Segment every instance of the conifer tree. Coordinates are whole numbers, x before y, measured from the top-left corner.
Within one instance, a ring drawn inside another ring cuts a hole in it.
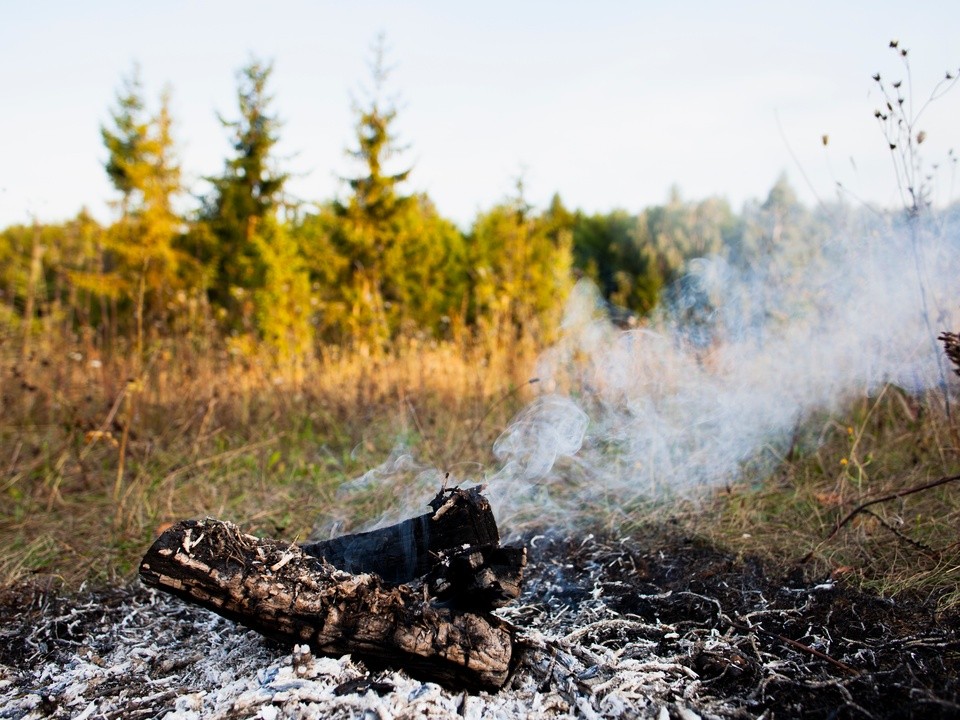
[[[361,164],[365,173],[347,180],[352,192],[346,203],[335,203],[335,212],[340,220],[337,243],[342,254],[350,260],[344,289],[348,308],[350,335],[365,345],[380,346],[390,338],[393,329],[390,316],[395,298],[390,286],[397,286],[396,277],[392,284],[386,275],[402,270],[396,266],[387,266],[386,257],[395,255],[400,223],[413,202],[411,197],[401,194],[398,186],[408,178],[411,169],[388,173],[385,166],[400,151],[391,127],[397,115],[396,105],[382,96],[388,73],[385,63],[384,41],[382,35],[375,46],[372,66],[373,92],[367,107],[356,107],[357,117],[356,132],[357,146],[347,153]]]
[[[573,217],[556,197],[547,213],[536,215],[524,197],[522,181],[518,183],[516,196],[477,217],[467,241],[467,265],[470,269],[470,317],[484,333],[509,343],[521,337],[534,337],[541,340],[548,339],[558,324],[561,309],[571,284]]]
[[[260,335],[270,350],[277,365],[298,380],[302,379],[306,360],[312,350],[314,331],[312,321],[312,303],[310,277],[296,240],[288,231],[286,225],[269,215],[264,218],[253,239],[262,260],[264,271],[263,284],[254,291],[257,325]]]
[[[272,153],[277,142],[280,123],[276,116],[270,113],[271,96],[267,94],[267,84],[272,72],[272,65],[253,60],[239,72],[237,96],[240,117],[235,120],[220,119],[223,126],[229,130],[234,153],[227,161],[222,175],[208,179],[213,186],[213,192],[206,200],[202,215],[213,237],[210,258],[204,258],[215,268],[211,292],[214,301],[230,310],[235,320],[252,321],[254,312],[250,293],[263,285],[265,270],[256,240],[257,233],[262,222],[277,211],[288,175],[275,171]]]
[[[155,321],[163,315],[170,295],[178,286],[177,274],[181,257],[174,244],[182,221],[173,208],[174,199],[182,190],[180,167],[175,154],[169,91],[163,91],[158,112],[152,116],[147,115],[139,74],[136,68],[132,75],[124,81],[123,89],[117,98],[117,108],[111,112],[112,126],[100,128],[108,156],[105,165],[106,172],[121,196],[119,203],[120,217],[109,229],[106,238],[108,274],[101,281],[101,291],[115,299],[124,299],[134,304],[141,324],[145,314]]]
[[[122,86],[116,97],[117,107],[110,112],[113,127],[101,126],[101,135],[108,154],[105,169],[113,185],[121,194],[121,215],[126,216],[132,196],[137,189],[134,177],[134,168],[141,164],[144,158],[144,150],[149,124],[145,116],[145,106],[139,67],[135,65],[130,75],[123,79]]]
[[[603,297],[612,304],[611,312],[627,318],[619,308],[642,315],[647,314],[657,303],[662,281],[654,261],[652,250],[643,235],[638,234],[638,219],[621,210],[589,216],[578,213],[573,230],[574,263],[581,273],[597,284]]]

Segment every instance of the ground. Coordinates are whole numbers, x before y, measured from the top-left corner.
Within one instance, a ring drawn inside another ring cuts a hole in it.
[[[396,668],[369,670],[359,658],[315,658],[304,648],[282,647],[201,609],[136,584],[67,593],[38,581],[21,583],[0,597],[0,714],[2,718],[76,717],[141,718],[341,717],[346,718],[481,717],[768,718],[960,718],[960,613],[935,611],[935,598],[882,598],[846,587],[843,577],[806,577],[799,567],[790,572],[768,571],[757,558],[737,557],[667,529],[653,527],[629,538],[526,535],[531,560],[521,600],[499,613],[518,628],[521,650],[515,673],[500,693],[474,695],[413,680]]]

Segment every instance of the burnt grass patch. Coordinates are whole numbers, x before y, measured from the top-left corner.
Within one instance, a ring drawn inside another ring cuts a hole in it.
[[[697,674],[702,694],[724,702],[736,716],[776,718],[960,718],[960,612],[937,613],[932,598],[907,597],[883,598],[845,586],[842,579],[809,579],[797,568],[785,574],[769,571],[755,557],[737,558],[699,541],[677,537],[641,544],[632,540],[531,538],[531,560],[526,593],[541,600],[547,613],[563,614],[565,608],[602,601],[599,614],[637,619],[650,640],[650,628],[661,627],[656,649],[658,656],[673,655]],[[624,642],[623,637],[601,639],[611,649]]]
[[[788,718],[960,718],[960,613],[937,613],[931,598],[873,596],[848,587],[841,578],[807,578],[798,570],[779,572],[754,559],[737,557],[704,543],[668,534],[645,533],[642,539],[526,535],[530,561],[522,598],[500,614],[520,629],[522,651],[514,677],[499,694],[466,700],[453,690],[430,694],[402,683],[397,672],[343,664],[344,674],[314,679],[328,685],[283,685],[283,692],[269,690],[280,665],[289,665],[290,648],[279,646],[214,615],[136,584],[70,593],[41,582],[19,584],[0,593],[0,718],[71,717],[85,711],[92,717],[187,717],[183,697],[191,696],[200,717],[254,717],[265,704],[275,706],[283,717],[294,717],[306,707],[326,708],[327,717],[356,716],[360,708],[388,702],[399,717],[412,711],[411,703],[450,700],[452,708],[498,710],[529,707],[533,716]],[[257,692],[226,697],[244,677]]]

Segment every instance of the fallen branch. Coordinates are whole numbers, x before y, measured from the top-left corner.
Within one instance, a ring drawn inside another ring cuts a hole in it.
[[[931,557],[935,557],[939,556],[938,551],[930,546],[916,540],[910,537],[901,531],[884,518],[876,513],[869,509],[864,509],[862,512],[876,520],[882,526],[903,542],[926,554]]]
[[[904,497],[960,480],[960,474],[946,477],[921,485],[915,486],[884,496],[863,503],[852,510],[839,521],[827,537],[802,558],[798,562],[802,564],[810,560],[818,549],[828,542],[848,523],[857,515],[873,505]]]
[[[753,626],[728,619],[726,620],[735,628],[744,632],[761,634],[775,639],[797,650],[811,655],[832,665],[845,672],[854,676],[858,676],[862,673],[853,667],[814,648],[799,642],[781,634],[766,630],[759,626]]]

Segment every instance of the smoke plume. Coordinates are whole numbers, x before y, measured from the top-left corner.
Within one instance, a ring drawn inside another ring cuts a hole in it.
[[[799,427],[816,412],[834,412],[855,397],[876,392],[889,382],[913,394],[943,387],[947,377],[935,338],[941,330],[957,326],[959,254],[956,229],[916,224],[810,241],[802,247],[774,248],[743,268],[720,256],[695,261],[666,308],[645,327],[624,331],[612,325],[595,288],[585,281],[575,288],[567,307],[561,340],[542,357],[538,371],[542,386],[551,392],[524,410],[493,447],[503,466],[488,478],[491,494],[505,512],[529,518],[594,510],[608,515],[649,499],[687,495],[737,480],[747,468],[765,470],[782,458]]]
[[[632,330],[616,327],[594,285],[581,281],[568,300],[560,340],[541,356],[537,373],[542,394],[516,417],[492,448],[498,464],[479,477],[450,480],[484,482],[501,523],[553,523],[601,517],[611,524],[642,502],[690,496],[738,480],[747,469],[755,479],[782,459],[799,429],[815,413],[837,412],[854,398],[877,392],[889,382],[910,393],[945,392],[949,376],[935,338],[942,330],[958,328],[960,240],[957,224],[886,224],[780,246],[753,255],[749,263],[715,255],[692,262],[687,275],[667,293],[661,312]],[[422,511],[423,500],[444,480],[442,471],[419,463],[400,449],[383,465],[343,487],[344,492],[360,491],[371,483],[394,482],[400,474],[408,480],[396,484],[401,515]]]

